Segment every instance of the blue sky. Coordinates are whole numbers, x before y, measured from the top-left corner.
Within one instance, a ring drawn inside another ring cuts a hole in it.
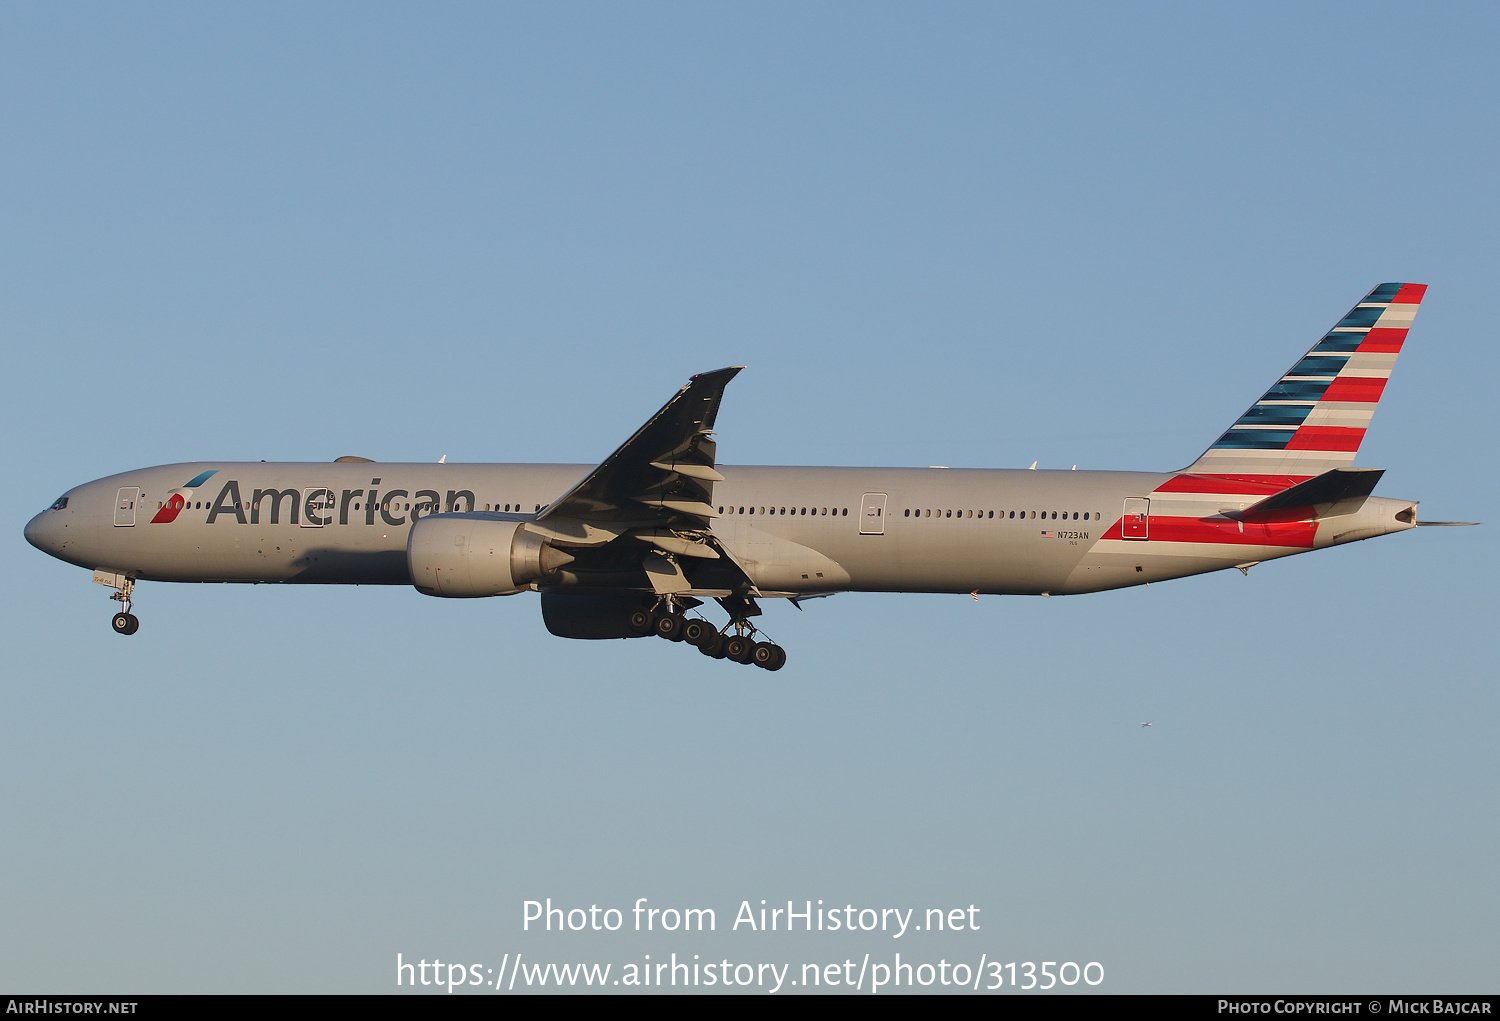
[[[208,459],[597,462],[694,372],[744,362],[718,418],[723,462],[1170,469],[1188,463],[1364,292],[1386,279],[1432,286],[1358,460],[1387,470],[1380,494],[1421,499],[1428,519],[1491,517],[1496,253],[1496,12],[1484,5],[946,5],[811,5],[13,5],[0,12],[0,324],[6,475],[0,771],[0,988],[67,991],[392,991],[395,956],[498,964],[502,955],[623,962],[672,953],[803,963],[906,951],[920,959],[1101,961],[1108,991],[1493,991],[1497,930],[1493,528],[1423,530],[1229,574],[1073,599],[846,595],[766,615],[792,660],[779,674],[735,670],[661,642],[568,642],[545,634],[533,599],[440,602],[407,590],[141,585],[141,632],[127,642],[108,631],[106,591],[21,540],[24,521],[71,485],[137,466]],[[723,932],[742,899],[910,908],[979,905],[984,928],[908,946],[877,937]],[[713,906],[722,931],[700,937],[521,932],[521,902],[546,897],[563,904]]]

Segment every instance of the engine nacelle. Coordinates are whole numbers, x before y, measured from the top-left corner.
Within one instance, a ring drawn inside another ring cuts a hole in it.
[[[481,597],[514,594],[524,590],[532,581],[551,573],[575,558],[552,547],[547,539],[527,530],[524,522],[499,520],[484,514],[449,513],[423,516],[410,529],[407,552],[409,571],[415,587],[424,594],[446,597]]]

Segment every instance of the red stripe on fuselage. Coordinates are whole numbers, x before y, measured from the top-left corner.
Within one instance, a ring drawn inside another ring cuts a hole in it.
[[[1279,475],[1249,476],[1190,475],[1184,474],[1175,476],[1158,487],[1154,492],[1167,493],[1197,493],[1219,495],[1245,495],[1266,496],[1291,487],[1313,476],[1283,476]]]
[[[1305,520],[1289,521],[1271,520],[1242,522],[1232,519],[1159,516],[1154,515],[1149,518],[1149,539],[1141,542],[1144,549],[1152,542],[1166,542],[1269,546],[1312,549],[1318,522]],[[1123,540],[1120,521],[1116,523],[1099,538],[1105,540]]]
[[[1311,549],[1318,523],[1310,521],[1290,521],[1240,522],[1233,520],[1216,518],[1208,519],[1153,516],[1150,521],[1149,536],[1151,541],[1276,546]]]

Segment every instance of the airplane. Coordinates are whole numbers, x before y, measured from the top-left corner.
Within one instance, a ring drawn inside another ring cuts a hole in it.
[[[1054,596],[1102,591],[1235,568],[1431,524],[1417,520],[1417,502],[1372,496],[1383,470],[1353,467],[1356,454],[1427,287],[1389,282],[1375,287],[1189,466],[1170,472],[987,469],[732,466],[717,463],[714,423],[726,387],[743,365],[697,375],[599,465],[383,463],[348,455],[331,463],[197,462],[133,470],[72,488],[25,525],[25,538],[47,554],[88,570],[122,606],[111,625],[120,634],[137,632],[132,596],[138,581],[407,585],[435,597],[470,598],[537,592],[544,624],[553,635],[581,640],[656,636],[696,646],[707,656],[778,670],[787,654],[755,625],[763,599],[805,600],[849,591]],[[694,610],[716,600],[730,620],[719,627]]]

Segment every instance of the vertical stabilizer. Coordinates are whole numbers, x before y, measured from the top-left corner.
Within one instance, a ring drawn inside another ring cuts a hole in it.
[[[1335,469],[1351,466],[1426,289],[1426,284],[1384,283],[1373,289],[1219,438],[1196,462],[1183,471],[1194,474],[1281,477],[1289,484]]]

